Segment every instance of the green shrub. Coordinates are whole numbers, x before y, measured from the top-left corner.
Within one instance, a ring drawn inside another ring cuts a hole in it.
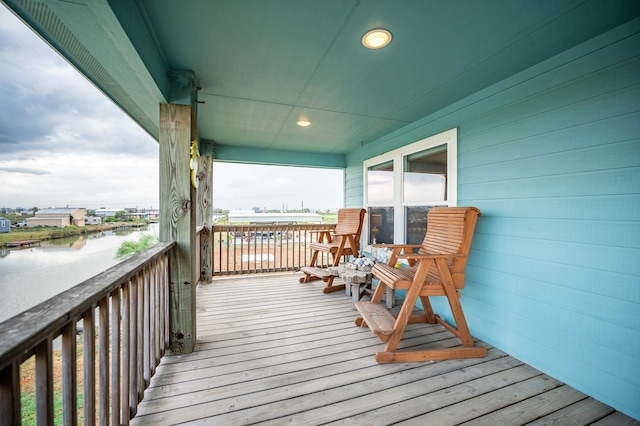
[[[123,260],[128,258],[136,254],[153,246],[158,242],[157,238],[149,234],[143,234],[139,236],[138,241],[126,241],[121,244],[116,253],[115,258],[119,260]]]
[[[67,226],[64,228],[57,228],[50,231],[49,235],[52,239],[68,237],[77,235],[81,232],[80,231],[78,227],[74,225],[69,225],[71,226]]]

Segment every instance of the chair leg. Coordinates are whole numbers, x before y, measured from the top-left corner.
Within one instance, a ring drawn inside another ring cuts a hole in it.
[[[386,342],[385,348],[385,352],[392,352],[396,350],[399,343],[405,330],[410,317],[420,293],[428,268],[422,267],[424,268],[419,268],[414,277],[414,280],[407,292],[404,300],[395,322],[394,326],[394,330]],[[376,359],[378,359],[378,355],[376,355]]]
[[[430,324],[435,324],[437,321],[428,297],[426,296],[420,296],[420,299],[422,303],[423,309],[425,313],[426,318],[426,322]]]
[[[468,358],[479,358],[487,356],[487,349],[483,347],[476,347],[470,334],[454,284],[444,259],[435,259],[456,324],[457,329],[442,321],[438,316],[434,314],[430,303],[427,297],[420,296],[427,321],[434,320],[444,326],[456,336],[462,343],[463,347],[446,348],[418,351],[397,352],[397,347],[408,322],[418,322],[410,320],[417,316],[410,316],[419,295],[421,284],[416,286],[416,282],[422,283],[426,274],[426,268],[424,268],[425,273],[421,274],[419,270],[414,277],[414,282],[407,293],[406,298],[396,320],[394,331],[387,341],[384,352],[376,353],[376,362],[382,363],[429,361]]]
[[[371,303],[378,303],[381,301],[387,287],[387,285],[381,280],[380,280],[375,290],[371,300]]]
[[[345,288],[345,284],[333,285],[334,276],[329,276],[331,277],[327,278],[326,283],[327,283],[322,292],[326,294],[346,289]]]
[[[436,264],[443,284],[444,290],[454,318],[457,333],[454,333],[461,341],[464,347],[473,347],[474,343],[459,300],[458,294],[444,259],[437,259]],[[438,322],[442,322],[441,321],[438,317]]]
[[[307,283],[311,281],[319,280],[320,278],[311,275],[305,272],[304,271],[304,276],[298,280],[301,283]],[[318,251],[314,250],[309,266],[311,267],[315,266],[317,259],[318,255]]]

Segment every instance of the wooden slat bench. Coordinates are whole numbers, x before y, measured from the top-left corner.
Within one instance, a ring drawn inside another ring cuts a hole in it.
[[[464,287],[464,271],[475,227],[480,211],[474,207],[444,207],[431,209],[428,215],[427,232],[421,245],[377,245],[377,247],[387,247],[393,249],[388,264],[376,264],[372,269],[372,275],[380,281],[370,302],[362,301],[356,303],[356,308],[362,316],[355,321],[358,326],[367,326],[386,344],[385,351],[376,354],[376,359],[379,363],[437,360],[455,358],[486,357],[486,349],[474,345],[459,299],[460,295],[459,290]],[[441,324],[461,341],[462,347],[406,352],[398,352],[397,347],[408,323],[420,323]],[[407,290],[406,297],[398,315],[394,318],[379,302],[387,288]],[[449,302],[456,326],[449,325],[433,312],[429,299],[432,296],[445,296]],[[424,314],[412,314],[418,298],[422,303]],[[406,259],[410,267],[402,268],[394,267],[399,259]],[[418,253],[411,252],[417,248]]]
[[[361,208],[347,208],[338,210],[338,218],[335,230],[333,232],[325,231],[320,232],[318,240],[310,245],[310,248],[313,252],[310,265],[300,269],[305,275],[299,281],[304,283],[320,279],[324,281],[326,285],[322,292],[327,293],[345,289],[344,284],[333,286],[334,275],[331,272],[315,266],[320,253],[328,253],[332,256],[333,262],[333,267],[338,266],[341,258],[345,256],[357,256],[360,248],[360,238],[364,217],[366,210]]]

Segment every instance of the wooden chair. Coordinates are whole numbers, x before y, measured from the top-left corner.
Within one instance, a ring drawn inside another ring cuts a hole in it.
[[[341,258],[345,256],[357,256],[360,248],[360,238],[364,217],[366,210],[359,208],[345,208],[338,211],[337,223],[334,231],[324,231],[320,232],[317,242],[311,243],[310,248],[313,252],[310,265],[300,269],[306,275],[300,279],[301,284],[314,280],[322,279],[326,284],[322,292],[327,293],[345,289],[345,285],[339,285],[333,286],[334,275],[327,270],[315,266],[320,253],[330,253],[332,257],[333,266],[338,266]]]
[[[487,354],[486,348],[475,347],[459,299],[459,290],[464,287],[464,271],[477,219],[481,212],[475,207],[444,207],[431,209],[428,214],[427,231],[422,245],[378,245],[392,248],[392,253],[387,264],[376,264],[372,269],[372,275],[380,280],[370,302],[362,301],[356,303],[356,307],[362,317],[355,320],[358,326],[368,326],[386,345],[384,351],[376,353],[376,361],[380,363],[405,362],[483,357]],[[408,323],[439,323],[456,336],[462,343],[462,347],[413,351],[398,351],[397,348]],[[396,318],[379,303],[387,287],[397,290],[402,289],[407,290],[406,297]],[[429,299],[430,296],[445,296],[450,306],[456,326],[449,325],[433,312]],[[425,313],[419,314],[412,313],[419,297]],[[398,259],[406,259],[410,267],[400,268],[394,267]],[[419,249],[417,253],[412,253],[415,248]]]

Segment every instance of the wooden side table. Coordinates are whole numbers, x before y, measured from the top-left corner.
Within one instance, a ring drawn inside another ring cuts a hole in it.
[[[346,270],[339,275],[345,282],[345,292],[347,296],[351,297],[352,301],[352,309],[355,309],[355,304],[361,297],[365,293],[372,293],[371,287],[372,281],[372,274],[369,272],[357,270]],[[386,302],[386,306],[391,309],[394,305],[394,290],[387,287],[385,296]]]

